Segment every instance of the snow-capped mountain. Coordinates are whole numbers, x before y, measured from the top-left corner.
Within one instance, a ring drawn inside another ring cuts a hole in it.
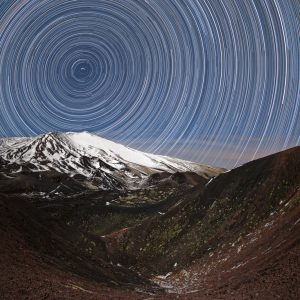
[[[208,179],[222,172],[222,169],[174,158],[146,153],[132,149],[123,145],[116,143],[87,132],[75,133],[71,132],[65,133],[58,133],[56,132],[28,138],[8,138],[0,139],[0,158],[7,164],[13,166],[12,172],[20,172],[25,170],[35,172],[47,171],[54,170],[58,172],[70,175],[71,177],[80,175],[85,178],[92,179],[98,178],[97,184],[104,189],[119,186],[124,186],[128,187],[133,186],[140,182],[151,174],[164,171],[170,173],[192,171]]]

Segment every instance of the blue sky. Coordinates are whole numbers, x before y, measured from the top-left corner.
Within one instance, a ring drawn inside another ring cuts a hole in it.
[[[296,0],[276,1],[266,0],[246,1],[154,0],[142,1],[104,0],[64,1],[60,0],[2,1],[0,7],[0,136],[29,136],[51,131],[92,131],[102,136],[146,151],[169,155],[230,168],[255,158],[300,144],[300,90],[299,21],[300,5]]]

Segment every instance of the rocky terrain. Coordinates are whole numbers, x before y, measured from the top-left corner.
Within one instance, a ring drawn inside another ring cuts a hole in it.
[[[0,141],[0,240],[0,299],[254,299],[300,299],[300,277],[298,273],[300,265],[300,147],[295,148],[248,163],[236,169],[225,172],[221,169],[135,151],[139,160],[131,158],[133,149],[120,147],[86,133],[78,140],[78,133],[59,134],[55,133],[34,138],[21,138]]]

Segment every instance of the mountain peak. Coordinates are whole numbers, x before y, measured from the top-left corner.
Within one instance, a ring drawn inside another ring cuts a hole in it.
[[[85,131],[83,132],[51,132],[31,138],[18,138],[4,139],[1,141],[0,156],[7,161],[21,166],[25,164],[30,165],[32,171],[42,171],[53,170],[73,176],[77,174],[83,175],[87,178],[101,177],[103,181],[113,178],[126,184],[134,182],[138,182],[143,178],[158,172],[166,172],[170,173],[191,171],[196,173],[207,179],[217,175],[224,170],[174,158],[145,153],[125,146],[103,138],[90,132]],[[107,182],[105,186],[110,186]]]

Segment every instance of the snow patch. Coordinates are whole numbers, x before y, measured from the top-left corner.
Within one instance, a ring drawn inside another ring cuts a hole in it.
[[[171,274],[172,276],[172,272],[170,272],[165,275],[158,275],[157,278],[162,279],[167,279]]]

